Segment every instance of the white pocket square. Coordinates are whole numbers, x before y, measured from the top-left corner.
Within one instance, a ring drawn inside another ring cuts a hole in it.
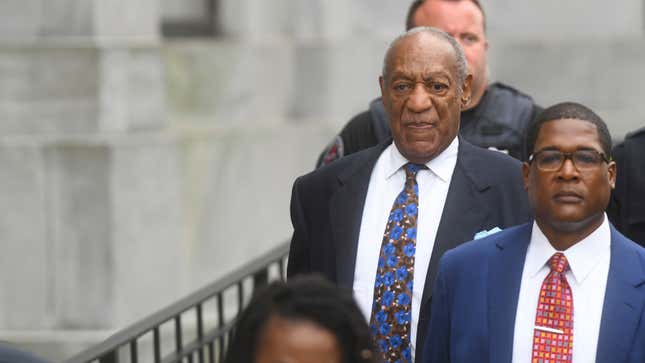
[[[474,240],[480,239],[496,233],[501,231],[503,230],[498,227],[495,227],[489,230],[484,230],[479,232],[474,235]]]

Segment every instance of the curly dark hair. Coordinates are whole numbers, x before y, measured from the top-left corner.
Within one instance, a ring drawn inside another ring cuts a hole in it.
[[[288,283],[280,282],[275,282],[260,290],[251,300],[248,307],[241,313],[225,360],[226,363],[254,363],[259,341],[268,320],[275,316],[292,320],[300,320],[312,322],[332,333],[335,337],[341,350],[342,363],[375,363],[372,343],[367,324],[361,312],[355,302],[350,291],[337,288],[320,276],[304,276],[290,279]]]

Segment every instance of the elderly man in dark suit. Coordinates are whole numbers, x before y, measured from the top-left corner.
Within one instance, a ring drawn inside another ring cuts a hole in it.
[[[339,286],[351,289],[368,322],[384,362],[412,362],[415,355],[415,346],[422,346],[429,315],[427,309],[439,258],[445,251],[473,238],[476,232],[523,223],[529,219],[528,202],[522,188],[520,163],[504,154],[475,147],[458,137],[460,112],[470,99],[472,77],[468,72],[463,51],[454,39],[442,31],[432,28],[416,28],[397,38],[386,52],[380,83],[384,107],[388,114],[393,138],[384,143],[349,156],[297,179],[293,187],[291,214],[294,230],[289,258],[288,274],[321,273]],[[421,361],[417,350],[416,361]]]

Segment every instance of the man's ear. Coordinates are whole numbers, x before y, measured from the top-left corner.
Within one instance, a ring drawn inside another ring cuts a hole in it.
[[[381,102],[385,108],[386,107],[386,103],[385,105],[386,99],[386,88],[385,81],[383,77],[384,76],[379,76],[379,82],[381,93]]]
[[[528,162],[523,162],[522,165],[522,171],[524,187],[525,190],[528,191],[529,184],[530,164],[526,163]]]
[[[609,181],[612,191],[615,187],[615,185],[616,175],[617,169],[615,161],[610,161],[608,164],[608,173]]]
[[[472,74],[468,74],[464,80],[462,87],[461,101],[462,109],[466,107],[470,101],[472,92]]]

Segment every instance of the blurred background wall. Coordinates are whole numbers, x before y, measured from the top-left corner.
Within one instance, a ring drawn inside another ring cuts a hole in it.
[[[385,47],[403,28],[408,0],[1,0],[0,7],[0,207],[0,340],[11,341],[53,360],[63,359],[130,323],[184,295],[289,238],[291,230],[288,209],[293,178],[312,169],[319,152],[344,123],[378,95],[378,77]],[[607,121],[616,140],[645,123],[641,99],[645,94],[645,6],[643,0],[602,1],[598,0],[482,0],[487,14],[491,76],[533,96],[543,107],[562,100],[576,100],[592,107]]]

